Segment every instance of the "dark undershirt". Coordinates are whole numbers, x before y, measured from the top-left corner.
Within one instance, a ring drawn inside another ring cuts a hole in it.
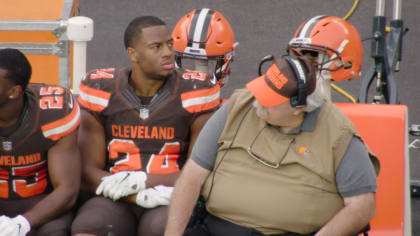
[[[140,98],[141,104],[142,105],[146,106],[149,105],[154,96],[137,96]]]

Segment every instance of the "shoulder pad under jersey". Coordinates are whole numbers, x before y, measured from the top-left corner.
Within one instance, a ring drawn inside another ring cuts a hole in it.
[[[29,84],[28,89],[32,90],[37,95],[31,99],[36,99],[34,102],[29,102],[30,106],[37,104],[37,107],[40,111],[39,121],[43,135],[47,138],[56,141],[75,130],[80,125],[80,109],[76,100],[70,91],[70,90],[57,85],[35,84]],[[30,107],[27,109],[35,109],[35,107]]]
[[[220,104],[220,87],[217,82],[213,83],[206,73],[198,71],[190,71],[180,70],[181,82],[181,98],[184,109],[191,113],[196,113],[210,111],[216,109]]]
[[[100,112],[104,110],[108,105],[111,95],[114,94],[116,77],[117,77],[115,68],[108,68],[106,69],[96,69],[88,72],[82,80],[79,86],[80,94],[78,101],[82,107],[95,112]]]

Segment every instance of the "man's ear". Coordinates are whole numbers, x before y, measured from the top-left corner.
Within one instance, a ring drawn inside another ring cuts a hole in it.
[[[134,48],[130,47],[129,46],[126,50],[127,55],[129,58],[131,62],[138,62],[138,54]]]
[[[20,85],[16,85],[12,87],[8,90],[8,95],[9,99],[15,99],[19,98],[22,94],[23,91],[21,86]]]

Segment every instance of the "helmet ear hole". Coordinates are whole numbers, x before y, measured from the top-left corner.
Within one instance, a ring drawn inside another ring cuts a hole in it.
[[[350,62],[346,62],[344,65],[344,69],[348,69],[352,68],[352,63]]]

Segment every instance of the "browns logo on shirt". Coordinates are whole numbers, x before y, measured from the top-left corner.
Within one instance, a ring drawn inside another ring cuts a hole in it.
[[[59,86],[30,83],[25,92],[25,104],[22,116],[17,127],[10,135],[0,136],[0,198],[12,199],[16,199],[29,197],[52,190],[48,179],[47,160],[48,150],[63,137],[75,130],[78,126],[80,122],[80,111],[78,103],[73,97],[69,90]]]
[[[178,171],[185,161],[189,144],[189,127],[198,115],[218,109],[220,101],[220,87],[211,83],[204,73],[189,71],[176,71],[166,81],[147,105],[142,105],[142,101],[129,84],[131,69],[128,67],[117,70],[112,68],[95,70],[88,73],[81,83],[79,102],[83,108],[90,113],[104,126],[107,146],[107,170],[113,173],[124,170],[142,170],[152,174],[170,174]]]

